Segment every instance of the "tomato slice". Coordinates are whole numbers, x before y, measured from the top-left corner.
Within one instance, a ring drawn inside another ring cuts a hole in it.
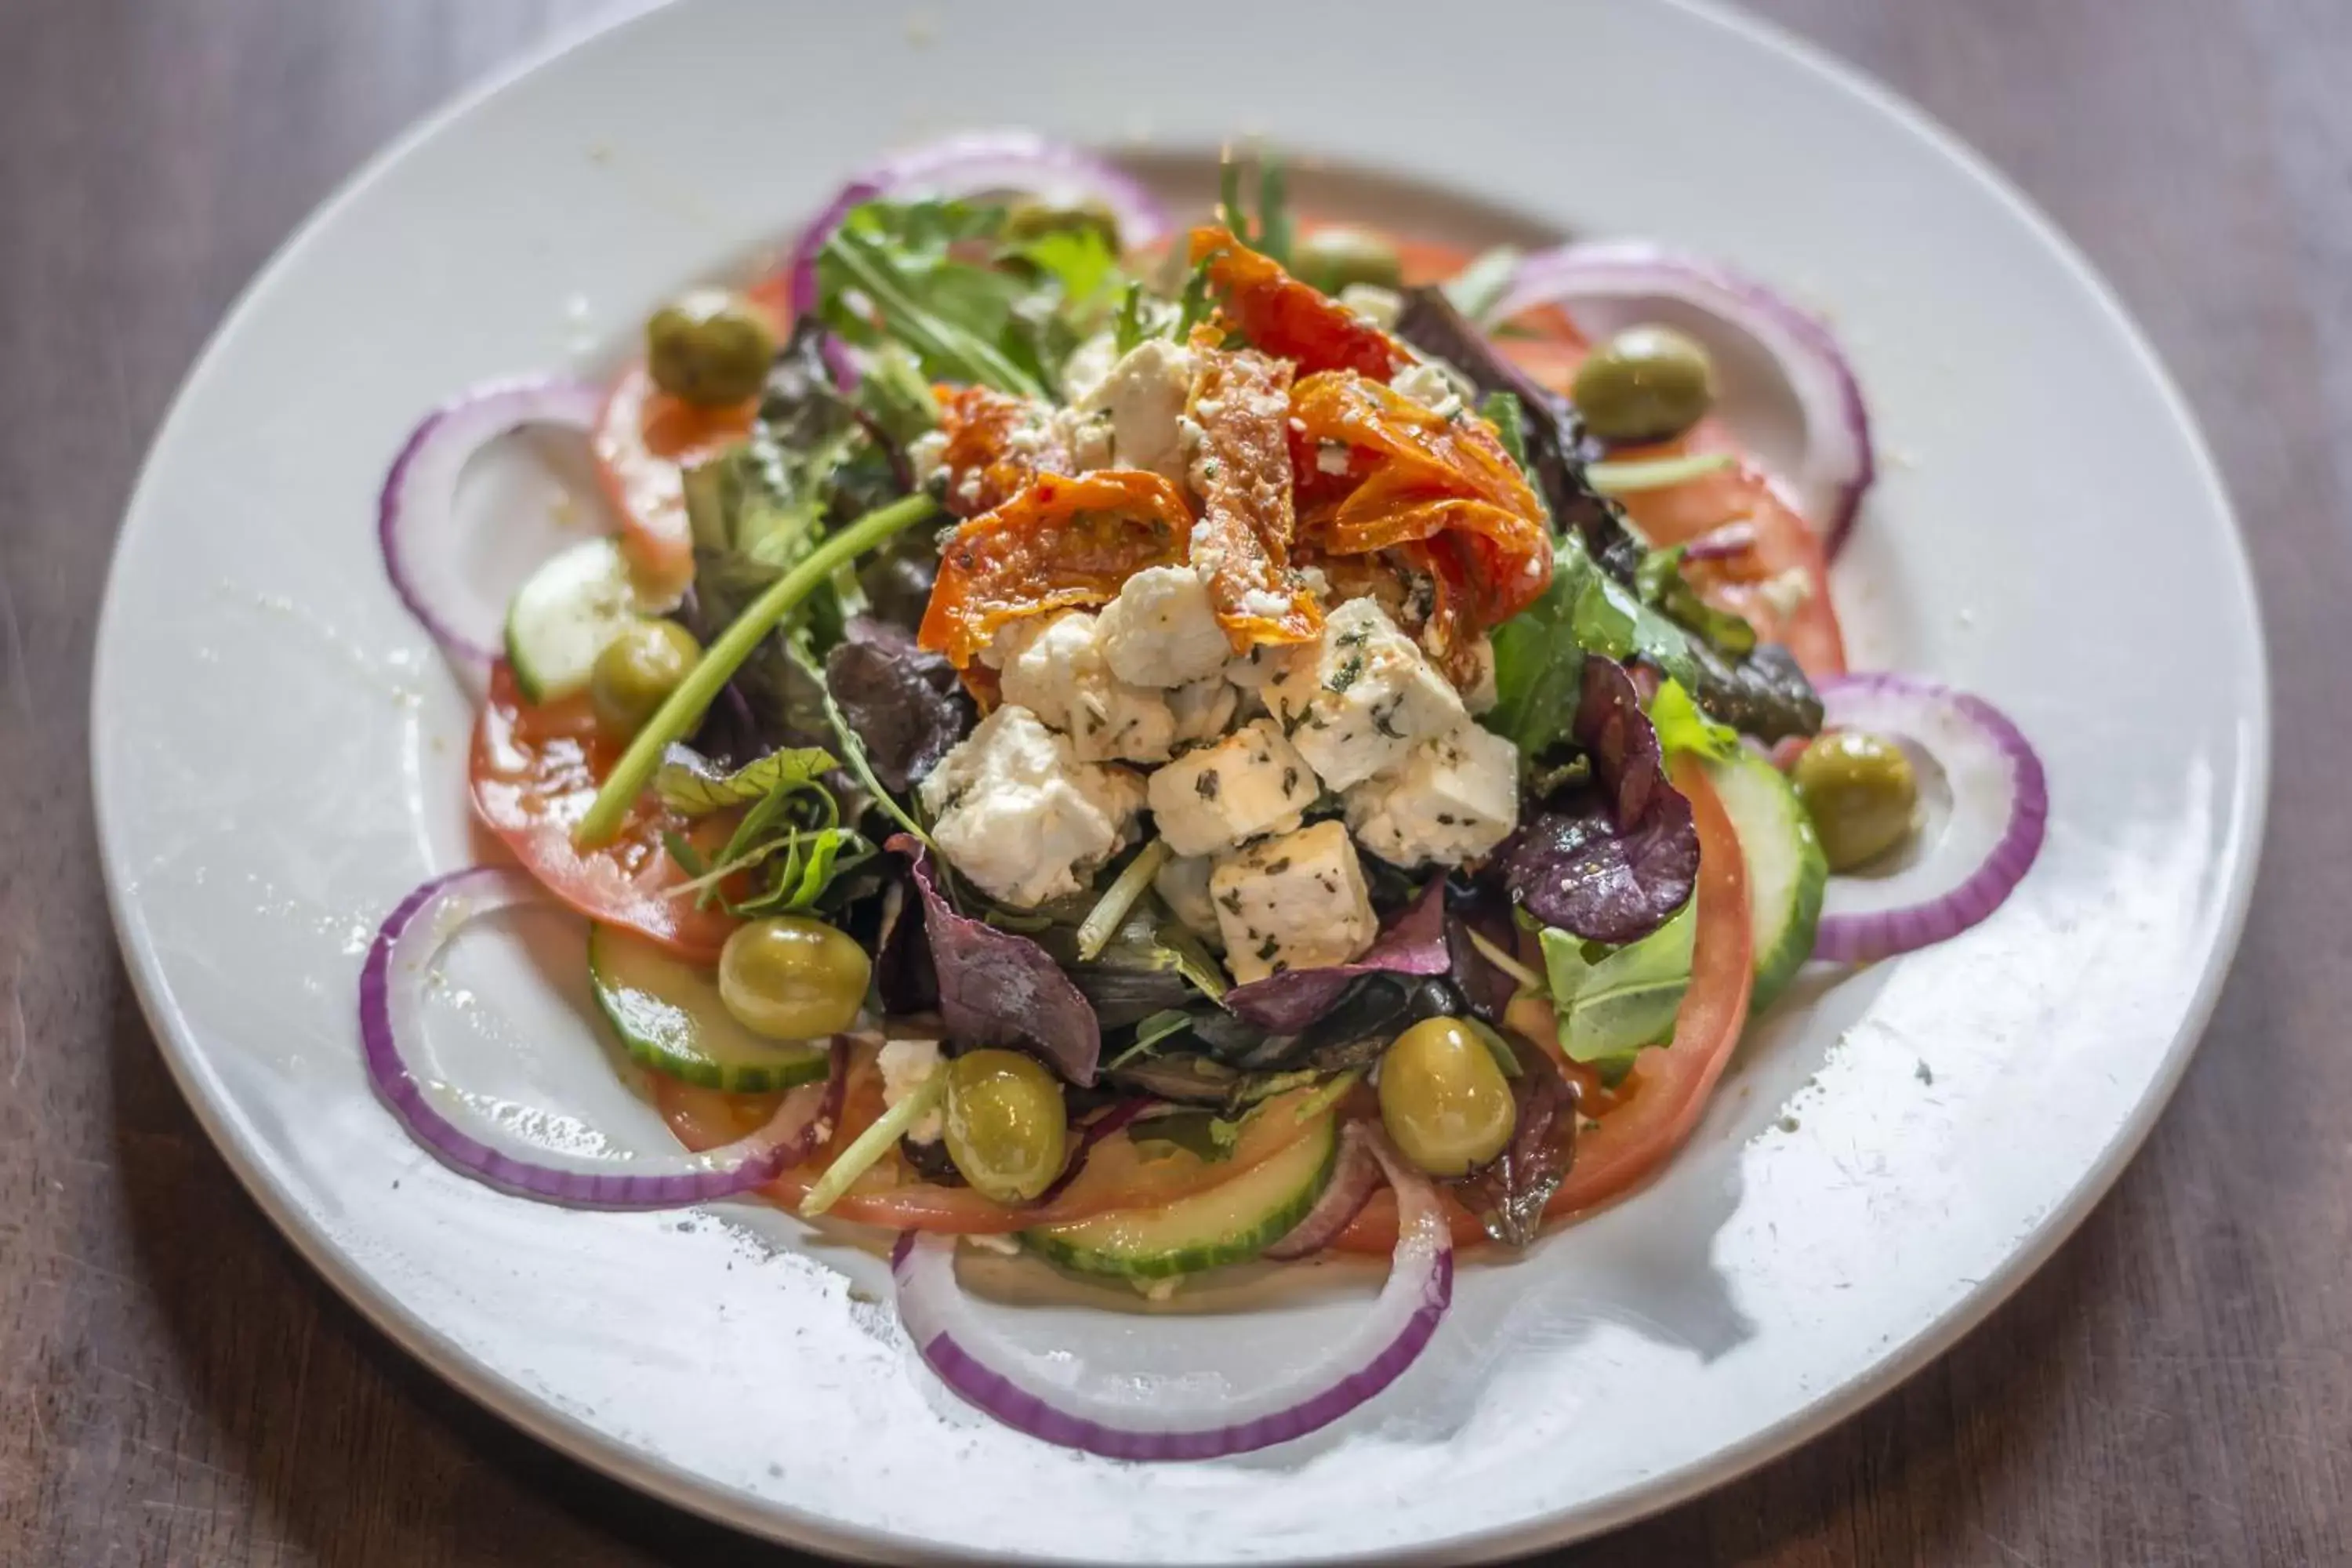
[[[758,398],[721,408],[702,408],[662,393],[642,363],[633,363],[614,382],[591,439],[601,485],[621,518],[623,545],[646,595],[659,603],[673,600],[691,583],[693,571],[692,543],[683,489],[683,471],[747,437],[758,407]],[[779,268],[763,275],[742,292],[746,304],[768,318],[780,342],[789,323],[787,275]]]
[[[1846,663],[1842,631],[1830,597],[1826,553],[1816,533],[1768,476],[1741,455],[1727,433],[1709,421],[1678,442],[1612,452],[1612,459],[1638,460],[1717,450],[1739,458],[1734,467],[1683,483],[1621,497],[1629,517],[1659,546],[1685,543],[1726,524],[1743,521],[1753,531],[1755,544],[1734,557],[1689,564],[1688,578],[1708,603],[1746,618],[1764,641],[1784,643],[1808,674],[1817,679],[1844,672]]]
[[[1663,1165],[1688,1139],[1738,1042],[1746,1021],[1752,977],[1752,934],[1744,861],[1735,829],[1700,767],[1686,756],[1677,756],[1672,767],[1673,782],[1690,800],[1701,846],[1693,975],[1669,1046],[1643,1051],[1628,1077],[1579,1139],[1571,1172],[1546,1207],[1549,1217],[1579,1213],[1625,1193]],[[1396,1242],[1393,1195],[1382,1191],[1333,1245],[1346,1250],[1386,1254]],[[1470,1246],[1485,1237],[1475,1219],[1448,1200],[1456,1243]]]
[[[827,1212],[858,1225],[961,1234],[1003,1234],[1039,1225],[1069,1222],[1118,1209],[1158,1207],[1230,1181],[1295,1142],[1313,1124],[1296,1110],[1313,1091],[1301,1089],[1268,1101],[1245,1125],[1231,1157],[1211,1163],[1163,1143],[1139,1144],[1122,1131],[1094,1144],[1078,1176],[1049,1203],[1022,1208],[998,1204],[971,1190],[921,1182],[893,1152],[866,1173]],[[773,1113],[775,1097],[728,1096],[655,1075],[655,1102],[684,1145],[699,1151],[742,1137]],[[843,1117],[825,1150],[803,1165],[780,1176],[763,1190],[780,1205],[793,1212],[835,1155],[879,1114],[882,1095],[871,1049],[860,1047],[851,1071]]]
[[[721,945],[739,922],[719,910],[697,910],[691,898],[671,895],[688,877],[662,847],[661,833],[688,827],[683,819],[640,804],[613,842],[590,851],[575,847],[571,835],[618,752],[600,736],[583,698],[533,708],[523,703],[505,662],[497,664],[470,750],[469,776],[477,816],[552,894],[586,917],[636,931],[688,960],[715,963]]]

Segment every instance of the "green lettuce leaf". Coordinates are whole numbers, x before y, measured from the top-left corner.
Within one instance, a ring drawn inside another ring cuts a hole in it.
[[[686,816],[700,816],[736,805],[759,802],[774,794],[812,785],[839,764],[831,753],[818,747],[779,749],[730,773],[720,773],[695,755],[678,750],[655,772],[653,786],[666,805]]]
[[[1622,1078],[1641,1048],[1668,1042],[1691,979],[1696,910],[1695,900],[1647,938],[1613,949],[1583,941],[1568,932],[1548,928],[1539,935],[1563,1052],[1571,1059],[1596,1067],[1609,1083]]]

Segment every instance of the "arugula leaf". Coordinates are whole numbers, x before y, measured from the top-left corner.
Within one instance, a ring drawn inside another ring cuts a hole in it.
[[[1208,308],[1209,268],[1213,257],[1205,257],[1192,268],[1181,294],[1178,308],[1167,335],[1171,341],[1181,343],[1187,340],[1193,327],[1204,318]]]
[[[719,773],[699,757],[683,748],[673,748],[670,757],[656,771],[652,785],[667,805],[688,817],[707,815],[730,806],[761,801],[773,793],[812,784],[839,764],[830,753],[819,748],[789,748],[777,751],[730,773]]]
[[[994,237],[1002,230],[1003,212],[952,203],[874,204],[854,207],[828,240],[818,257],[819,313],[829,326],[854,342],[874,343],[879,331],[915,351],[926,373],[936,379],[976,383],[1020,395],[1044,396],[1045,380],[1035,368],[1018,363],[1004,346],[1015,334],[1017,304],[1036,290],[1034,283],[1005,271],[959,259],[951,250],[961,241]]]
[[[1622,1078],[1639,1049],[1668,1041],[1691,979],[1696,903],[1692,902],[1647,938],[1613,949],[1549,928],[1539,935],[1562,1047],[1569,1058],[1598,1067],[1609,1083]]]
[[[1089,226],[1052,231],[1019,247],[1016,254],[1058,285],[1065,307],[1080,311],[1102,307],[1125,280],[1115,254],[1099,228]]]
[[[1127,284],[1114,327],[1114,350],[1117,357],[1122,357],[1140,343],[1144,335],[1142,314],[1143,286],[1139,280],[1130,279]]]
[[[1515,463],[1524,471],[1528,468],[1528,460],[1526,436],[1526,413],[1524,405],[1517,395],[1507,390],[1498,390],[1486,395],[1478,405],[1479,415],[1496,428],[1499,440]]]
[[[1220,165],[1219,221],[1243,243],[1286,267],[1289,266],[1295,226],[1288,209],[1286,178],[1280,159],[1271,154],[1256,154],[1258,221],[1253,226],[1241,203],[1242,163],[1229,148]]]
[[[1670,678],[1663,681],[1648,710],[1662,749],[1667,752],[1689,752],[1718,761],[1730,757],[1738,746],[1738,733],[1730,727],[1710,718],[1701,710],[1680,682]]]
[[[1758,640],[1754,629],[1743,617],[1706,604],[1682,572],[1685,546],[1676,545],[1669,549],[1646,551],[1634,573],[1634,587],[1638,596],[1726,654],[1738,658],[1753,653]]]

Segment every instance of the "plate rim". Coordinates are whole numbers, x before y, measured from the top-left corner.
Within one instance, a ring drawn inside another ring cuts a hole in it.
[[[1788,58],[1825,89],[1848,92],[1915,133],[1994,198],[2054,257],[2128,349],[2159,400],[2228,537],[2231,593],[2251,633],[2249,703],[2236,755],[2243,770],[2229,810],[2227,888],[2205,966],[2144,1093],[2095,1161],[1973,1289],[1854,1375],[1741,1440],[1567,1510],[1403,1547],[1371,1548],[1307,1560],[1330,1563],[1390,1562],[1444,1552],[1447,1561],[1484,1561],[1572,1543],[1620,1529],[1731,1484],[1853,1418],[1948,1352],[2038,1272],[2111,1192],[2168,1107],[2206,1033],[2242,944],[2266,832],[2274,748],[2267,627],[2242,519],[2190,403],[2124,300],[2064,231],[2007,175],[1929,111],[1859,68],[1778,23],[1716,0],[1651,0]],[[89,713],[90,789],[107,906],[135,998],[172,1079],[223,1162],[283,1237],[359,1315],[413,1360],[501,1421],[588,1468],[659,1501],[760,1539],[863,1561],[1026,1561],[1007,1553],[943,1555],[940,1542],[853,1525],[779,1499],[753,1498],[615,1439],[453,1345],[332,1247],[233,1131],[224,1088],[189,1044],[197,1033],[173,999],[122,865],[100,701],[115,662],[117,592],[133,519],[145,504],[159,448],[247,315],[329,222],[417,147],[522,79],[589,43],[630,29],[683,0],[617,0],[612,7],[553,33],[426,110],[342,178],[267,257],[227,307],[185,372],[152,431],[120,515],[95,623]]]

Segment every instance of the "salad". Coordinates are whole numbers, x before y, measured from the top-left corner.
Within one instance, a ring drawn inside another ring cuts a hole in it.
[[[602,385],[535,378],[475,388],[425,419],[393,465],[378,519],[391,582],[479,695],[468,773],[475,815],[512,859],[438,877],[391,911],[364,963],[359,1010],[371,1081],[415,1137],[450,1165],[522,1195],[572,1205],[652,1208],[751,1194],[887,1242],[901,1315],[923,1359],[968,1401],[1044,1439],[1136,1459],[1211,1458],[1297,1437],[1380,1394],[1438,1331],[1462,1248],[1500,1258],[1643,1183],[1690,1138],[1744,1033],[1807,963],[1876,961],[1951,937],[1990,915],[2033,862],[2047,810],[2040,763],[2013,726],[1981,700],[1906,675],[1849,673],[1825,571],[1873,479],[1864,399],[1823,324],[1733,271],[1643,242],[1470,253],[1293,212],[1277,162],[1227,163],[1221,205],[1188,228],[1115,165],[1037,136],[961,136],[865,171],[802,234],[785,264],[733,289],[690,290],[647,321],[642,356]],[[619,1159],[513,1145],[434,1069],[419,1017],[431,960],[465,919],[551,899],[586,917],[583,959],[602,1014],[680,1147]],[[1007,1342],[958,1287],[958,1248],[983,1247],[1158,1300],[1207,1271],[1360,1253],[1389,1259],[1387,1284],[1320,1357],[1262,1388],[1144,1388],[1115,1369],[1053,1365]],[[501,627],[466,624],[447,540],[460,470],[491,439],[529,425],[571,432],[593,451],[611,528],[555,552],[506,595]],[[1772,472],[1747,447],[1709,348],[1768,355],[1804,416],[1803,452]]]

